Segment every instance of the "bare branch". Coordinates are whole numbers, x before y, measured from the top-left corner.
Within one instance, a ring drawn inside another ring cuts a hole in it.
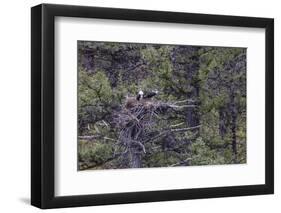
[[[88,140],[101,139],[109,140],[113,141],[117,141],[118,140],[107,137],[104,137],[100,135],[87,135],[83,136],[78,136],[78,139],[84,140]]]
[[[173,113],[177,113],[177,111],[185,108],[194,107],[198,107],[194,104],[184,104],[191,102],[190,100],[185,100],[176,102],[172,104],[159,101],[151,100],[152,99],[138,101],[132,97],[130,98],[126,97],[129,102],[130,100],[130,104],[124,104],[121,111],[117,111],[114,117],[114,122],[119,130],[118,143],[115,144],[116,147],[121,150],[126,150],[125,152],[121,152],[121,158],[128,159],[129,163],[132,167],[139,166],[141,165],[141,159],[143,155],[150,152],[150,150],[147,151],[146,143],[153,143],[153,141],[165,136],[172,132],[176,133],[179,132],[183,132],[198,129],[200,125],[192,127],[178,128],[174,128],[186,124],[183,122],[169,126],[161,130],[153,129],[157,126],[157,122],[165,121],[164,116],[159,116],[162,114]],[[176,105],[181,103],[185,105]],[[173,111],[168,109],[175,109]]]
[[[189,162],[191,159],[192,161],[192,158],[188,158],[184,160],[179,162],[180,163],[176,163],[168,166],[169,167],[173,167],[182,165]]]
[[[171,127],[175,127],[180,126],[186,123],[184,122],[179,123],[174,125],[169,126]]]
[[[198,106],[196,105],[180,105],[180,106],[172,104],[168,104],[169,107],[174,108],[193,108]]]
[[[170,131],[175,132],[179,132],[192,130],[197,129],[201,127],[201,125],[199,125],[197,126],[184,128],[178,129],[173,129]]]
[[[138,145],[142,148],[143,152],[146,153],[145,146],[141,143],[138,141],[134,141],[132,142]]]
[[[177,101],[173,102],[173,104],[177,104],[189,102],[197,102],[195,100],[191,99],[184,99],[186,100]]]

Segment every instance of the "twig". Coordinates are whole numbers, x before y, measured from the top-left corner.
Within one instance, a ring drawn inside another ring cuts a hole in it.
[[[104,137],[97,135],[88,135],[84,136],[78,136],[78,139],[86,140],[101,139],[109,140],[114,141],[118,141],[116,140],[108,137]]]
[[[188,162],[188,161],[192,160],[192,158],[188,158],[178,163],[167,166],[169,167],[173,167],[181,165]]]
[[[196,102],[196,101],[191,99],[187,99],[185,100],[184,100],[173,102],[173,104],[176,104],[188,102]]]
[[[198,106],[196,105],[183,105],[179,106],[174,104],[168,104],[169,107],[174,108],[193,108]]]
[[[177,129],[166,130],[160,133],[154,137],[150,139],[145,140],[144,144],[145,143],[149,141],[152,141],[168,133],[169,132],[179,132],[192,130],[200,128],[201,125],[199,125],[197,126],[185,128]]]
[[[182,122],[174,125],[169,126],[171,127],[175,127],[180,126],[186,123]]]
[[[201,127],[201,125],[199,125],[197,126],[184,128],[178,129],[171,129],[172,132],[178,132],[192,130],[197,129]]]
[[[108,129],[109,125],[103,120],[102,121]]]
[[[144,153],[146,153],[145,146],[141,143],[138,141],[134,141],[132,142],[138,145],[142,148]]]

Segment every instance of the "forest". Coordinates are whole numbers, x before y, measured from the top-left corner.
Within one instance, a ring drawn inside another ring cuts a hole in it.
[[[78,170],[89,170],[135,168],[167,167],[213,165],[238,164],[246,163],[246,58],[246,48],[156,44],[83,41],[77,41],[78,67]]]

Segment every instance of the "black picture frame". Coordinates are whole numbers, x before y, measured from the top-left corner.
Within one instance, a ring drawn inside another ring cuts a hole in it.
[[[113,204],[147,202],[205,198],[215,198],[220,197],[270,194],[274,193],[274,20],[269,18],[262,18],[231,16],[186,13],[155,11],[105,8],[99,7],[73,6],[46,4],[42,4],[31,8],[31,113],[31,204],[37,207],[45,209],[50,208],[70,207]],[[57,197],[54,195],[55,183],[54,159],[55,107],[54,62],[55,58],[54,49],[54,21],[57,16],[69,17],[92,18],[140,21],[170,23],[192,24],[226,26],[231,26],[257,28],[264,28],[266,33],[265,63],[266,107],[266,113],[265,160],[265,184],[259,185],[233,186],[206,188],[169,190],[103,194],[63,196]]]

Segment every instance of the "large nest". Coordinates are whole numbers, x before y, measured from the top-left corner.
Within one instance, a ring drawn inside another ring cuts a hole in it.
[[[181,110],[187,107],[194,107],[196,106],[191,104],[187,105],[182,105],[187,103],[187,100],[170,103],[166,103],[158,101],[149,100],[133,101],[128,97],[127,100],[124,104],[121,111],[116,112],[114,121],[119,132],[118,141],[116,145],[116,149],[115,154],[120,157],[122,157],[127,164],[126,167],[138,168],[141,167],[141,160],[142,156],[146,154],[146,144],[151,143],[156,139],[165,136],[166,133],[173,131],[173,132],[186,131],[192,129],[199,128],[197,127],[186,128],[176,129],[165,129],[161,130],[157,129],[157,123],[161,121],[161,115],[172,112],[176,112]],[[129,101],[131,101],[129,105],[128,104]]]

